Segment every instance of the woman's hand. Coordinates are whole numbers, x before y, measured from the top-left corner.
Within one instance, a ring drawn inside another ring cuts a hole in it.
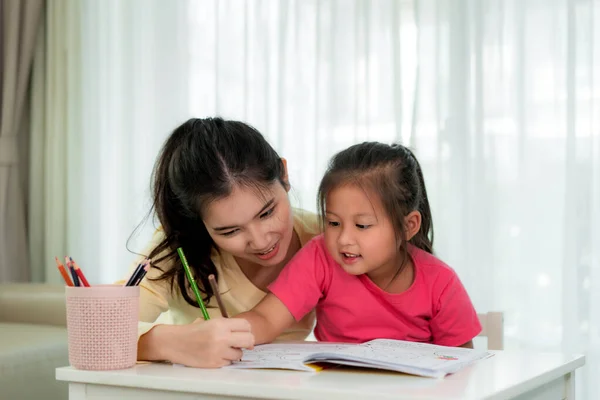
[[[140,337],[138,344],[138,359],[150,361],[164,360],[192,367],[216,368],[228,365],[233,361],[241,360],[242,354],[242,348],[252,349],[254,345],[254,337],[251,331],[251,327],[247,320],[235,318],[229,319],[220,318],[207,321],[199,319],[190,324],[184,325],[157,325],[148,332]]]

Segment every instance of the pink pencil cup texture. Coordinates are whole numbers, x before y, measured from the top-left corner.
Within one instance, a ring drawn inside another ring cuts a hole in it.
[[[139,304],[139,286],[128,287],[117,285],[98,285],[90,287],[65,287],[67,320],[69,363],[75,368],[85,370],[110,370],[130,368],[135,365],[137,357],[138,324]]]

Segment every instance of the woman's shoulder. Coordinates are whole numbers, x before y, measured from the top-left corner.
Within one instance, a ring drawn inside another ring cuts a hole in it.
[[[294,222],[294,228],[300,239],[302,246],[303,246],[309,241],[322,232],[319,217],[318,215],[312,212],[297,208],[293,208]]]
[[[145,255],[148,256],[164,243],[166,238],[166,235],[162,226],[158,226],[160,227],[156,228],[144,252]],[[158,254],[154,255],[153,259],[162,259],[173,251],[169,248],[165,248]]]
[[[158,226],[153,233],[151,238],[138,258],[134,260],[132,267],[135,266],[153,253],[165,240],[166,236],[162,226]],[[169,249],[164,249],[158,254],[154,254],[152,258],[154,260],[163,260],[157,263],[152,264],[161,268],[151,268],[148,272],[147,277],[155,279],[165,271],[171,268],[171,259],[166,259],[170,251]]]
[[[155,245],[156,246],[162,242],[166,237],[163,227],[162,228],[162,225],[156,228],[153,233],[151,238],[150,243]]]

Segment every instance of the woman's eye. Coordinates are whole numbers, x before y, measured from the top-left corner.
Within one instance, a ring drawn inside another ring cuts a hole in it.
[[[222,233],[221,235],[226,237],[231,236],[237,232],[237,228],[236,230],[234,230]]]
[[[356,224],[356,228],[357,227],[360,229],[366,229],[370,227],[372,225]]]
[[[261,220],[262,218],[266,218],[272,215],[274,211],[274,208],[276,207],[274,207],[270,209],[264,213],[260,215]]]
[[[328,225],[334,227],[335,227],[339,226],[339,222],[333,221],[327,221]]]

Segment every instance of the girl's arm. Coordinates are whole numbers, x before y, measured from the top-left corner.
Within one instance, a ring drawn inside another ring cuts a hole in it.
[[[446,279],[439,279],[440,287],[434,289],[440,292],[438,300],[434,305],[436,309],[434,316],[430,321],[430,325],[434,344],[446,346],[452,346],[469,348],[473,348],[473,344],[472,340],[480,333],[482,328],[475,309],[465,289],[460,280],[454,271],[446,270],[447,275]]]
[[[270,292],[251,311],[237,315],[251,323],[252,332],[255,338],[255,344],[270,343],[295,321],[300,320],[308,313],[315,308],[320,300],[326,293],[326,289],[331,280],[330,267],[335,262],[327,258],[323,235],[319,235],[311,240],[297,252],[290,262],[285,266],[277,278],[269,287]]]
[[[274,294],[268,293],[265,298],[250,311],[237,315],[236,318],[242,318],[248,321],[251,326],[251,332],[253,333],[256,344],[270,343],[280,335],[284,330],[292,325],[295,320],[293,316],[285,305]]]

